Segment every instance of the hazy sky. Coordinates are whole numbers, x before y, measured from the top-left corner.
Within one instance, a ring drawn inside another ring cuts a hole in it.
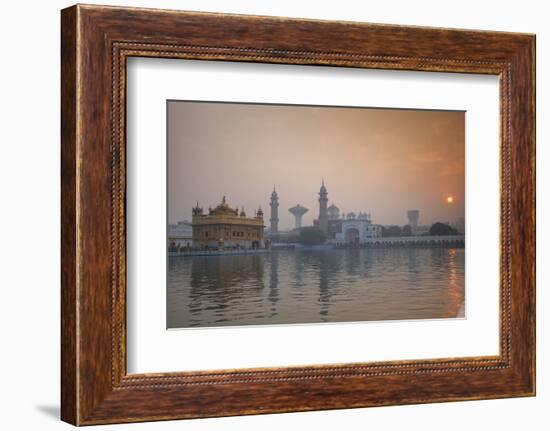
[[[287,210],[298,203],[310,209],[303,219],[303,225],[310,225],[318,215],[318,193],[323,177],[328,191],[329,206],[333,202],[344,213],[364,211],[371,212],[374,223],[403,225],[407,223],[406,213],[407,209],[419,209],[421,224],[443,221],[455,222],[458,217],[464,217],[465,171],[465,135],[464,112],[319,107],[168,101],[168,217],[170,223],[191,218],[191,208],[198,201],[205,210],[218,204],[225,193],[231,207],[244,206],[248,216],[261,205],[268,226],[270,197],[274,184],[279,196],[279,229],[293,228],[294,218]],[[452,204],[445,203],[448,196],[455,198]]]

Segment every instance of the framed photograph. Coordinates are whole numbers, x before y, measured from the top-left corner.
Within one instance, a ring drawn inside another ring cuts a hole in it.
[[[84,425],[527,396],[535,395],[535,35],[96,6],[79,4],[62,11],[62,113],[62,349],[61,419],[76,425]]]

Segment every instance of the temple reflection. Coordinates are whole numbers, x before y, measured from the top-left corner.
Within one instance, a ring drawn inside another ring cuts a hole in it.
[[[275,316],[277,314],[277,310],[276,305],[278,300],[279,268],[278,259],[279,261],[279,254],[275,252],[270,254],[269,288],[269,292],[268,299],[271,305],[271,316]]]

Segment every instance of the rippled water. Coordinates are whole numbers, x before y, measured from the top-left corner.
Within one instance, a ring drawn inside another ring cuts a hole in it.
[[[311,251],[274,251],[264,254],[228,256],[190,257],[170,257],[168,263],[167,328],[304,323],[443,318],[464,317],[464,285],[465,273],[464,248],[393,248],[388,249],[358,249]]]

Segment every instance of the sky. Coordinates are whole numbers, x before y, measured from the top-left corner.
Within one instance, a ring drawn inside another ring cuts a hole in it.
[[[301,221],[304,226],[311,225],[318,216],[318,192],[323,178],[328,192],[329,206],[332,202],[343,212],[371,212],[373,223],[407,225],[406,210],[415,209],[420,211],[419,224],[430,224],[436,221],[453,222],[464,215],[465,181],[465,113],[461,111],[443,111],[252,104],[208,102],[168,101],[168,222],[191,220],[191,209],[198,202],[206,210],[219,204],[225,194],[229,206],[243,208],[249,217],[260,205],[264,212],[265,224],[269,225],[269,201],[274,185],[279,197],[279,230],[293,228],[294,218],[287,209],[299,204],[309,209]],[[446,202],[450,195],[453,203]]]

